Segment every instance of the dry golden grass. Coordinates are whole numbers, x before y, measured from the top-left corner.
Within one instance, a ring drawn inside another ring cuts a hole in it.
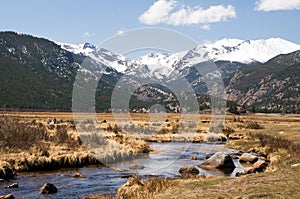
[[[69,167],[79,167],[90,164],[101,164],[103,163],[86,149],[76,131],[74,122],[70,113],[8,113],[0,115],[0,177],[7,178],[12,176],[8,174],[8,169],[6,165],[8,165],[17,171],[37,171],[50,170]],[[124,134],[117,129],[113,129],[110,131],[106,131],[105,139],[117,146],[115,151],[106,150],[112,154],[105,153],[107,160],[110,154],[112,159],[119,158],[127,158],[136,154],[143,153],[148,153],[150,150],[149,145],[144,141]],[[57,118],[57,123],[46,124],[46,118]],[[89,132],[89,122],[84,124],[85,131]]]
[[[178,183],[177,181],[165,178],[163,179],[153,178],[149,178],[147,181],[143,179],[139,179],[139,177],[137,176],[133,176],[128,179],[127,183],[126,183],[118,189],[117,196],[120,199],[130,199],[135,198],[140,199],[153,198],[154,194],[155,194],[170,187],[174,186]]]

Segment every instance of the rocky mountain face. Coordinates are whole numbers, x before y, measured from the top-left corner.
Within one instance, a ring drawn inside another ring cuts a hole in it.
[[[226,88],[228,95],[228,99],[242,105],[244,105],[255,111],[264,112],[300,113],[300,50],[292,53],[279,55],[265,63],[249,67],[249,66],[240,68],[237,72],[233,74]]]

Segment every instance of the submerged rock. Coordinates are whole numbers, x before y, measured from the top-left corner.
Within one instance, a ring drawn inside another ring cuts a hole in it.
[[[179,172],[182,176],[184,178],[190,178],[198,175],[199,174],[199,170],[194,166],[184,166],[180,168]]]
[[[144,169],[145,167],[141,165],[135,164],[131,164],[129,167],[129,169]]]
[[[10,185],[5,188],[19,188],[19,187],[18,183],[14,183]]]
[[[45,195],[56,193],[58,192],[58,190],[55,185],[54,185],[50,183],[46,183],[39,189],[39,193],[42,194],[47,194]]]
[[[190,157],[189,156],[189,160],[197,160],[197,156],[195,155]]]
[[[121,168],[113,168],[112,170],[115,172],[122,172],[127,171],[125,169]]]
[[[86,176],[85,176],[79,172],[74,172],[76,173],[73,173],[72,177],[77,178],[86,178]]]
[[[207,169],[233,169],[236,167],[231,157],[228,153],[222,152],[218,152],[209,158],[204,162],[199,165],[200,168]]]

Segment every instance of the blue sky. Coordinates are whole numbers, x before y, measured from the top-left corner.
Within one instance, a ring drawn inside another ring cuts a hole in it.
[[[79,0],[29,0],[23,1],[15,0],[1,1],[0,24],[0,31],[10,30],[30,34],[47,38],[58,42],[75,43],[75,44],[87,42],[98,44],[121,31],[129,30],[134,28],[151,27],[158,27],[169,28],[183,33],[200,43],[204,41],[213,41],[224,38],[253,39],[266,39],[272,37],[279,37],[300,44],[299,28],[300,10],[300,0],[225,0],[181,0],[112,0],[108,1],[100,0],[91,0],[87,1]]]

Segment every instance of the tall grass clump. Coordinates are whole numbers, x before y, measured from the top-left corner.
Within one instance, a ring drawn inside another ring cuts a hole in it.
[[[137,176],[133,176],[128,179],[127,183],[126,183],[118,189],[117,193],[117,197],[120,199],[144,198],[153,198],[154,194],[164,190],[170,187],[174,186],[178,183],[176,180],[168,179],[167,178],[161,179],[154,177],[150,177],[147,181],[143,179],[139,179],[139,177]]]

